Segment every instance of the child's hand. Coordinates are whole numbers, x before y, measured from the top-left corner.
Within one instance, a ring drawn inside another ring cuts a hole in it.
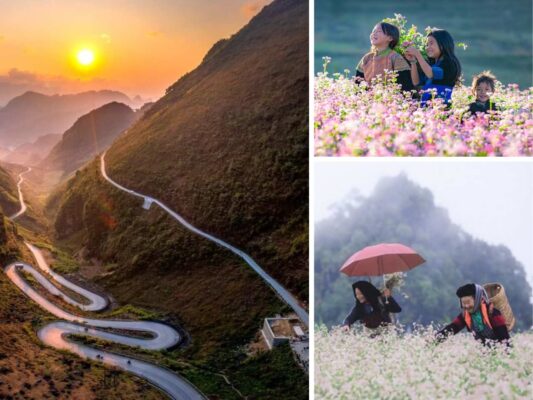
[[[406,61],[412,62],[416,59],[413,55],[406,52],[404,52],[404,57],[408,60]]]
[[[405,53],[407,57],[416,58],[418,58],[421,54],[419,50],[415,47],[413,45],[405,50]]]
[[[385,297],[389,297],[391,296],[391,292],[388,288],[384,288],[386,289],[383,289],[383,294]]]

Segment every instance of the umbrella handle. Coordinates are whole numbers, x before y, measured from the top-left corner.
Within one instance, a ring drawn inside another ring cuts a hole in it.
[[[382,275],[384,288],[386,288],[385,278],[384,275]],[[385,297],[385,303],[388,304],[389,304],[389,302],[388,297]]]

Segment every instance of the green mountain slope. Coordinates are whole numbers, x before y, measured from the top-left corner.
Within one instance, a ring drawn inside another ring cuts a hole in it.
[[[18,193],[17,184],[11,175],[4,168],[0,167],[0,211],[4,214],[8,216],[13,214],[19,210],[20,206],[18,197]]]

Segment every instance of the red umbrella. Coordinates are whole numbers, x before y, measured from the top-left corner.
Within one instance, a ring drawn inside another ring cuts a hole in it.
[[[409,270],[425,262],[425,260],[415,251],[407,246],[401,244],[395,243],[390,244],[386,243],[376,245],[367,247],[353,254],[343,265],[339,270],[349,276],[376,276]]]
[[[409,270],[425,262],[421,256],[412,249],[407,246],[396,243],[389,244],[384,243],[367,247],[353,254],[343,265],[339,270],[349,276],[383,276],[383,282],[385,287],[385,280],[384,275],[396,272],[405,271]]]

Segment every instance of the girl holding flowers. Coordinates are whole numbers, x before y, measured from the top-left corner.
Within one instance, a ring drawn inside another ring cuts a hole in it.
[[[446,104],[450,104],[453,88],[460,83],[461,71],[461,65],[455,54],[455,45],[452,37],[447,31],[440,29],[433,29],[428,33],[427,38],[426,50],[428,59],[426,60],[419,49],[413,46],[409,47],[405,50],[405,54],[411,65],[410,71],[413,84],[416,86],[423,85],[422,104],[424,105],[435,96],[443,99]]]
[[[386,22],[382,22],[375,25],[370,35],[371,51],[362,58],[357,66],[356,77],[369,83],[375,78],[379,76],[385,76],[385,70],[394,71],[398,74],[397,81],[401,86],[403,90],[408,91],[413,89],[411,78],[409,65],[404,57],[395,51],[400,35],[399,29],[395,26]]]

